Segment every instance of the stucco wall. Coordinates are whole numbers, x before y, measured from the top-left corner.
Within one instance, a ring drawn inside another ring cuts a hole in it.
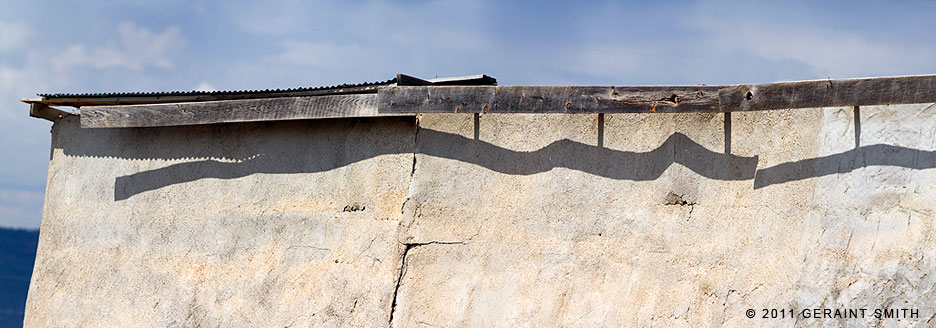
[[[851,108],[806,109],[735,114],[727,125],[722,114],[655,114],[605,115],[600,128],[598,115],[479,115],[449,114],[402,118],[328,120],[138,129],[79,129],[77,119],[67,118],[55,123],[47,193],[38,254],[27,306],[26,326],[387,326],[715,326],[758,326],[923,325],[935,315],[936,199],[936,109],[928,104],[864,107],[857,125]],[[917,319],[748,319],[745,310],[765,308],[804,310],[818,308],[917,308]]]

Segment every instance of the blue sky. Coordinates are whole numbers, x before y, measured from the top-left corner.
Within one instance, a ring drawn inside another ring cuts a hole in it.
[[[538,1],[253,1],[82,1],[1,1],[0,21],[0,226],[34,228],[39,226],[49,152],[49,122],[27,117],[27,106],[17,99],[47,92],[83,92],[285,88],[383,80],[399,73],[428,77],[485,73],[497,77],[501,85],[600,85],[727,84],[811,79],[936,73],[936,1],[823,2],[815,1],[664,2],[592,1],[560,2]]]

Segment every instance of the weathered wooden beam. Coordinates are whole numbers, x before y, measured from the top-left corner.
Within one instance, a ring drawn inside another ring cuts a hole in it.
[[[83,128],[90,128],[150,127],[260,121],[355,117],[392,116],[399,114],[379,114],[377,110],[375,94],[353,94],[305,97],[292,97],[180,103],[112,106],[87,106],[81,108],[80,123]]]
[[[632,113],[655,112],[718,112],[718,87],[698,86],[646,87],[542,87],[520,86],[413,86],[411,87],[385,87],[378,91],[378,111],[382,113],[581,113]]]
[[[788,82],[754,85],[708,86],[622,87],[474,86],[401,86],[380,88],[377,95],[378,112],[383,113],[554,113],[585,113],[722,112],[841,106],[858,106],[936,102],[936,75]]]
[[[917,76],[887,77],[834,80],[824,80],[784,82],[765,84],[724,86],[719,88],[719,103],[722,111],[744,111],[801,108],[903,104],[936,102],[936,75],[921,75]]]
[[[432,83],[428,85],[380,87],[377,93],[248,99],[180,103],[107,106],[86,106],[81,108],[81,123],[83,127],[141,127],[280,120],[405,115],[421,113],[661,113],[750,111],[795,108],[921,103],[936,102],[936,75],[788,82],[754,85],[704,86],[600,87],[478,86],[438,86],[433,81],[399,76],[400,80],[415,84]],[[68,112],[49,112],[47,104],[33,102],[32,113],[55,118]]]
[[[32,117],[40,118],[55,122],[57,119],[74,114],[54,108],[42,103],[30,102],[30,108],[29,115]],[[23,101],[28,101],[28,99],[24,99]]]

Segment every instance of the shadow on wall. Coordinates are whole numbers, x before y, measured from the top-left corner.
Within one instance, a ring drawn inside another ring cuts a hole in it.
[[[678,163],[705,177],[721,180],[746,180],[754,178],[757,157],[744,157],[712,152],[682,134],[673,134],[660,146],[650,152],[632,152],[613,150],[563,139],[533,152],[519,152],[458,135],[434,130],[419,129],[416,150],[420,154],[451,159],[478,165],[497,172],[516,175],[531,175],[562,167],[613,179],[642,181],[658,179],[673,162]],[[327,171],[383,154],[412,153],[412,140],[409,148],[401,151],[400,147],[380,147],[385,141],[362,136],[361,140],[336,144],[334,149],[322,157],[323,152],[304,152],[301,146],[289,152],[271,152],[263,147],[257,147],[262,153],[232,163],[215,160],[204,160],[175,164],[161,168],[118,177],[115,183],[115,200],[122,200],[143,192],[167,186],[206,178],[231,179],[258,173],[272,174],[283,173],[307,173]],[[379,145],[366,151],[355,150],[360,144]],[[306,145],[310,140],[290,140],[294,145]]]
[[[125,129],[73,129],[77,135],[62,136],[71,140],[93,140],[97,143],[64,141],[64,153],[70,156],[91,156],[130,159],[201,159],[118,177],[115,182],[115,201],[123,200],[137,194],[171,185],[208,178],[233,179],[259,173],[270,174],[311,173],[331,170],[374,157],[389,154],[417,153],[475,164],[500,173],[518,175],[531,175],[561,167],[619,180],[644,181],[658,179],[671,164],[678,163],[704,177],[720,180],[754,180],[754,189],[782,183],[855,170],[862,167],[878,165],[919,169],[936,168],[936,152],[885,145],[863,146],[843,153],[781,164],[757,170],[758,157],[743,157],[709,150],[679,132],[672,134],[659,147],[647,152],[620,151],[563,139],[535,151],[526,152],[510,150],[487,142],[441,131],[417,129],[413,117],[396,118],[344,119],[211,125],[188,127]]]
[[[758,170],[754,182],[754,190],[771,185],[840,173],[847,173],[860,168],[871,166],[893,166],[914,169],[925,169],[936,168],[936,151],[928,151],[882,144],[876,144],[860,147],[844,152],[827,156],[784,163]]]
[[[420,129],[417,153],[432,156],[446,158],[478,165],[497,172],[516,175],[529,175],[548,171],[554,168],[561,167],[613,179],[640,181],[654,180],[660,177],[671,164],[678,163],[707,178],[721,180],[746,180],[754,178],[757,161],[757,157],[744,157],[710,151],[681,133],[673,133],[659,146],[650,152],[634,152],[615,150],[563,139],[531,152],[519,152],[497,146],[490,143],[440,131]]]
[[[471,139],[455,134],[421,128],[418,134],[417,153],[451,159],[478,165],[497,172],[516,175],[529,175],[548,171],[558,167],[563,167],[613,179],[642,181],[658,179],[673,162],[678,163],[705,177],[721,180],[747,180],[753,178],[758,157],[744,157],[712,152],[679,133],[673,134],[655,150],[647,152],[632,152],[613,150],[563,139],[533,152],[519,152],[497,146],[487,142]],[[327,171],[383,154],[412,153],[412,148],[400,153],[397,147],[376,147],[370,152],[352,151],[360,143],[381,144],[381,140],[362,140],[340,144],[333,152],[338,157],[324,156],[319,151],[301,154],[278,152],[265,152],[237,162],[224,162],[216,160],[205,160],[175,164],[161,168],[118,177],[115,183],[115,200],[123,200],[136,194],[174,184],[188,182],[206,178],[231,179],[258,173],[272,174],[281,173],[309,173]],[[309,140],[295,140],[296,145],[302,145]],[[294,157],[305,157],[297,162]]]
[[[145,191],[155,190],[166,186],[209,178],[232,179],[259,173],[276,174],[305,173],[327,171],[380,155],[412,153],[416,119],[407,117],[375,119],[340,119],[247,123],[151,128],[107,129],[81,129],[76,124],[62,125],[63,131],[53,134],[53,147],[62,149],[67,156],[86,157],[109,157],[130,160],[187,160],[186,162],[117,177],[115,183],[115,200],[123,200]]]

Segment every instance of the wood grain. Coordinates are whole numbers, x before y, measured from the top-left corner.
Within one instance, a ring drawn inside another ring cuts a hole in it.
[[[936,75],[915,76],[787,82],[751,85],[707,86],[666,86],[654,87],[644,86],[622,87],[488,86],[407,86],[381,87],[378,92],[378,113],[455,113],[459,112],[526,113],[649,113],[722,112],[845,106],[856,106],[936,102]]]
[[[381,88],[378,93],[378,111],[382,113],[581,113],[643,113],[666,112],[716,112],[718,108],[718,87],[694,86],[626,87],[550,87],[520,86],[454,86],[450,87],[432,86],[398,86]]]
[[[719,88],[719,98],[721,111],[745,111],[802,108],[904,104],[936,102],[936,76],[931,75],[915,76],[868,78],[840,80],[823,80],[773,83],[768,84],[723,86]]]
[[[80,117],[81,127],[90,128],[147,127],[240,122],[352,117],[388,116],[377,112],[376,94],[359,94],[355,95],[345,95],[259,99],[139,105],[109,106],[87,106],[81,108]]]
[[[38,103],[30,103],[30,110],[29,115],[33,117],[45,119],[54,122],[58,119],[67,116],[73,115],[74,114],[51,107],[47,106],[49,105]]]
[[[376,93],[307,96],[114,106],[85,106],[81,108],[81,123],[83,127],[140,127],[302,119],[404,115],[420,113],[671,113],[747,111],[844,106],[858,106],[936,102],[936,75],[788,82],[752,85],[708,86],[643,86],[621,87],[576,86],[441,86],[436,84],[380,87]],[[402,76],[398,79],[411,84],[423,84],[431,81]]]

